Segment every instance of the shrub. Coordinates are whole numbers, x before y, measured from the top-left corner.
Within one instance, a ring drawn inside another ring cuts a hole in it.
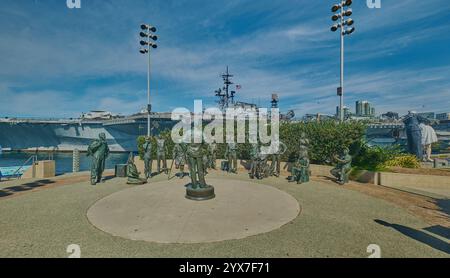
[[[344,148],[348,148],[352,150],[352,155],[358,154],[359,148],[359,143],[363,139],[366,129],[364,124],[357,122],[349,122],[341,123],[334,121],[325,121],[319,123],[315,122],[309,123],[282,123],[280,126],[280,140],[286,144],[288,151],[283,155],[282,160],[287,161],[295,161],[299,152],[299,142],[302,132],[305,132],[310,142],[310,153],[312,162],[320,164],[332,164],[333,156],[341,152]],[[250,159],[249,153],[252,145],[248,142],[244,144],[238,144],[238,157],[241,159]],[[168,157],[171,155],[174,144],[171,138],[171,131],[167,130],[160,133],[166,140],[169,152]],[[139,155],[143,158],[143,145],[145,141],[145,136],[140,136],[137,141],[138,145]],[[227,144],[218,144],[217,158],[223,158]],[[156,146],[156,138],[152,137],[153,146]],[[156,156],[156,147],[153,147],[152,154]]]
[[[358,153],[358,145],[364,137],[366,128],[364,124],[357,122],[349,122],[341,123],[334,121],[326,121],[322,122],[300,123],[285,123],[280,126],[280,134],[281,140],[288,146],[288,152],[284,155],[283,160],[288,161],[294,161],[299,151],[299,141],[302,132],[305,132],[310,142],[310,158],[313,163],[324,164],[331,164],[333,160],[333,156],[339,153],[345,148],[350,148],[352,156]]]
[[[385,165],[387,167],[394,167],[411,168],[416,169],[421,167],[420,161],[413,155],[400,155],[386,162]]]
[[[361,140],[359,151],[355,156],[353,162],[353,166],[359,169],[363,169],[373,171],[382,171],[386,169],[386,162],[393,160],[401,154],[401,149],[398,145],[390,147],[370,146],[365,142]]]
[[[161,137],[165,139],[167,148],[169,153],[165,155],[167,159],[171,158],[172,151],[174,147],[174,144],[171,138],[171,131],[169,130],[165,130],[160,133]],[[139,136],[137,139],[137,143],[138,151],[140,158],[143,159],[144,151],[143,146],[145,142],[146,136]],[[152,136],[151,138],[152,142],[152,155],[155,159],[156,155],[156,136]]]

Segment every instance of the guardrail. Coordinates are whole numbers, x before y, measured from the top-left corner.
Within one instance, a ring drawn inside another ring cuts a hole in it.
[[[25,161],[22,166],[19,167],[13,174],[13,176],[17,176],[20,171],[24,169],[23,168],[31,161],[32,162],[31,165],[34,165],[38,159],[37,155],[33,155]]]

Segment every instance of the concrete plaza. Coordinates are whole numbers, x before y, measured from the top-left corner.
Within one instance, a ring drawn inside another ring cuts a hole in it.
[[[135,186],[127,185],[125,179],[115,178],[108,178],[105,183],[94,186],[89,185],[87,173],[82,173],[77,175],[69,175],[47,180],[33,181],[20,180],[0,183],[0,257],[52,257],[61,258],[68,257],[67,248],[71,243],[81,246],[81,257],[265,257],[346,257],[367,258],[370,254],[366,252],[369,245],[375,244],[381,247],[382,257],[450,257],[448,220],[448,215],[444,212],[437,212],[443,217],[438,224],[420,217],[404,207],[365,191],[370,189],[368,185],[351,184],[347,187],[340,187],[324,179],[316,178],[309,184],[300,185],[288,183],[284,178],[271,178],[259,181],[252,181],[248,190],[258,190],[258,185],[267,190],[279,191],[297,201],[301,213],[283,225],[276,225],[267,232],[258,233],[237,239],[200,243],[158,243],[141,240],[134,240],[102,231],[91,223],[87,215],[89,210],[100,201],[127,190],[138,190]],[[207,176],[208,180],[219,180],[224,184],[219,187],[250,181],[245,173],[234,175],[218,172],[214,172]],[[166,175],[154,177],[149,184],[144,185],[146,194],[151,194],[151,188],[168,182]],[[250,206],[270,206],[274,204],[254,202]],[[391,194],[390,189],[376,188],[386,195]],[[180,180],[173,180],[169,182],[180,186]],[[220,216],[226,221],[226,214],[222,211]],[[239,186],[234,193],[239,196]],[[129,201],[131,207],[134,200],[124,200]]]

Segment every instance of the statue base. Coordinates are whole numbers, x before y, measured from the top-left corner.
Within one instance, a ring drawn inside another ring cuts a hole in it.
[[[137,180],[128,180],[127,183],[129,185],[142,185],[147,183],[147,180],[143,179],[138,179],[140,180],[135,179]]]
[[[192,184],[190,184],[186,186],[186,195],[185,197],[190,200],[199,201],[203,201],[210,200],[215,198],[215,191],[213,186],[208,186],[205,188],[200,188],[194,189],[192,188]]]

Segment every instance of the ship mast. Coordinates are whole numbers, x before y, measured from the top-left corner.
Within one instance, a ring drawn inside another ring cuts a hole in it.
[[[229,73],[229,69],[227,65],[226,72],[226,73],[222,75],[222,78],[224,82],[224,86],[215,91],[215,95],[219,98],[218,102],[219,108],[223,111],[229,107],[231,105],[229,104],[234,105],[234,99],[236,92],[234,91],[230,91],[230,85],[231,85],[235,84],[230,80],[234,76]]]

